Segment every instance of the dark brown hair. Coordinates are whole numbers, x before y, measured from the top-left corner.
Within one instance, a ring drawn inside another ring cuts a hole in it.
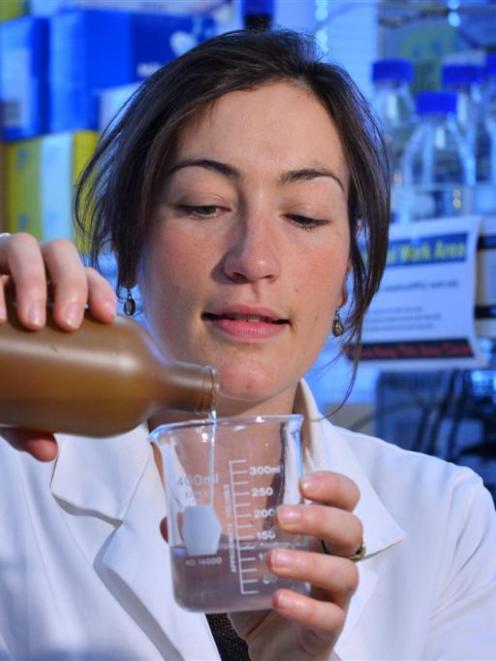
[[[383,140],[365,99],[347,73],[338,66],[319,61],[313,40],[290,31],[267,32],[243,30],[223,34],[201,44],[162,68],[145,81],[131,100],[119,122],[104,135],[79,184],[76,201],[77,222],[91,231],[91,262],[98,266],[98,256],[106,244],[114,248],[118,265],[118,287],[134,285],[138,265],[160,187],[181,128],[192,115],[226,93],[258,87],[268,82],[285,80],[295,82],[309,89],[329,112],[342,142],[350,173],[348,208],[350,227],[353,290],[347,325],[346,341],[355,346],[359,345],[364,314],[380,283],[386,259],[389,216],[389,177]]]

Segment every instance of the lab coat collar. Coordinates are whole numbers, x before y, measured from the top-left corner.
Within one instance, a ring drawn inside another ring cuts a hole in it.
[[[362,523],[364,532],[363,536],[366,547],[366,557],[358,563],[359,577],[358,587],[350,603],[344,628],[335,647],[335,651],[339,658],[354,657],[360,641],[360,630],[356,625],[376,587],[378,576],[372,565],[378,556],[405,538],[405,533],[385,507],[370,482],[361,465],[350,441],[345,435],[349,433],[334,426],[319,412],[312,394],[305,382],[301,382],[295,405],[304,415],[304,423],[303,436],[312,440],[306,444],[305,455],[305,468],[307,472],[318,470],[331,470],[345,475],[353,480],[360,490],[360,499],[354,511]],[[358,435],[356,441],[361,442]]]
[[[345,435],[350,433],[336,427],[319,412],[312,394],[306,383],[301,382],[297,406],[303,410],[307,433],[311,441],[306,447],[305,458],[305,468],[307,472],[315,470],[331,470],[345,475],[353,480],[360,490],[360,500],[354,512],[362,522],[364,529],[364,538],[368,557],[385,550],[405,538],[405,533],[383,504],[370,482],[353,450],[353,445]],[[360,443],[360,436],[356,434],[356,444]]]
[[[124,520],[126,513],[149,458],[150,449],[147,440],[147,431],[144,425],[122,435],[104,439],[67,436],[58,436],[59,454],[55,464],[51,485],[52,492],[55,497],[82,511],[119,522]]]

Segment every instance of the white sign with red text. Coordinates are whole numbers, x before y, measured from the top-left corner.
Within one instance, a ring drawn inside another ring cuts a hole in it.
[[[486,363],[476,331],[475,314],[482,317],[485,335],[492,335],[496,322],[496,285],[488,272],[492,271],[487,258],[496,257],[496,225],[477,216],[454,219],[441,219],[391,226],[386,272],[379,290],[365,318],[361,362],[389,370],[465,368],[479,367]],[[485,253],[478,261],[478,244],[482,245]],[[483,271],[484,281],[476,275]]]

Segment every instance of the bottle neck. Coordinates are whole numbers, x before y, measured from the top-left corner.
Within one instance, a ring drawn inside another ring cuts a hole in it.
[[[388,90],[389,91],[393,91],[399,93],[405,93],[410,95],[410,88],[409,84],[405,81],[394,79],[384,79],[386,80],[374,81],[374,89],[378,91]]]
[[[437,128],[444,128],[459,133],[456,114],[440,112],[420,114],[419,119],[421,125]]]
[[[193,415],[204,417],[215,411],[218,389],[218,383],[216,371],[210,366],[202,366],[186,363],[173,363],[169,364],[157,363],[155,371],[156,386],[155,399],[155,404],[150,414],[160,413],[165,410],[182,411],[187,412],[189,418]]]

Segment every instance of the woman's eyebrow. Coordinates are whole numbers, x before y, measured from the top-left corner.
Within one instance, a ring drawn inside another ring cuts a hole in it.
[[[222,162],[210,159],[199,158],[201,159],[185,159],[174,164],[167,174],[167,176],[170,176],[179,170],[188,167],[200,167],[208,170],[217,172],[231,179],[237,180],[241,179],[241,172],[232,166]]]
[[[174,164],[166,176],[170,176],[179,170],[188,167],[199,167],[216,172],[232,180],[240,180],[242,176],[241,172],[236,168],[226,163],[212,159],[202,158],[183,159]],[[293,170],[283,173],[280,178],[280,184],[286,184],[301,181],[307,181],[322,177],[330,178],[334,180],[344,193],[344,185],[340,179],[333,171],[326,168],[310,168],[312,167]]]
[[[293,170],[283,174],[281,178],[281,183],[289,183],[312,180],[321,177],[327,177],[333,179],[339,186],[343,192],[345,192],[343,183],[337,175],[332,171],[327,169],[307,168]]]

